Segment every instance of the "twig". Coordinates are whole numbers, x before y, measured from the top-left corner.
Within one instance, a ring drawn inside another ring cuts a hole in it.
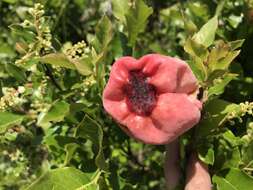
[[[62,89],[55,79],[52,73],[51,72],[50,68],[45,64],[43,64],[45,68],[45,73],[51,80],[51,81],[56,87],[58,89],[61,91],[64,91]]]

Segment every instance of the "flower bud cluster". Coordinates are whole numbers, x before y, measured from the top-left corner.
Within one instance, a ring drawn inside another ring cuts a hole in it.
[[[40,55],[41,51],[40,53],[41,50],[48,51],[51,49],[52,45],[51,41],[52,39],[52,37],[50,29],[45,23],[46,23],[45,17],[43,17],[44,13],[45,13],[44,8],[44,6],[38,3],[36,4],[35,4],[34,8],[33,8],[29,11],[31,15],[32,15],[34,19],[34,23],[33,24],[36,30],[37,34],[37,38],[40,43],[39,42],[38,49],[39,51],[36,52],[37,55]],[[31,44],[32,47],[28,47],[31,48],[34,46]]]
[[[87,93],[91,86],[95,84],[96,82],[96,81],[93,76],[92,76],[85,78],[85,80],[83,81],[84,87],[84,92]]]
[[[231,121],[236,118],[240,120],[238,121],[241,122],[243,121],[242,118],[244,116],[247,114],[249,115],[253,115],[253,102],[250,102],[246,101],[245,103],[241,103],[239,104],[237,109],[235,109],[232,111],[228,113],[227,117],[228,121],[232,124],[234,124],[234,121]]]
[[[34,6],[34,8],[30,8],[29,11],[30,14],[36,17],[40,17],[43,16],[44,12],[44,6],[39,3],[36,3]]]
[[[44,49],[45,52],[46,50],[46,52],[51,50],[52,46],[52,41],[51,43],[52,37],[51,32],[49,26],[44,26],[46,27],[41,28],[43,27],[39,27],[39,30],[41,30],[41,36],[39,36],[37,37],[40,42],[40,46],[39,48],[40,50]],[[38,56],[41,52],[37,51],[38,52],[36,52]]]
[[[24,20],[21,24],[22,27],[27,30],[30,30],[33,34],[35,30],[36,34],[36,38],[33,43],[28,44],[27,53],[20,59],[15,62],[16,64],[20,64],[24,63],[34,56],[40,56],[44,55],[48,53],[53,49],[52,44],[52,37],[50,29],[44,16],[44,6],[38,3],[33,6],[35,7],[29,9],[29,13],[31,14],[32,18],[33,19],[28,20]]]
[[[87,57],[87,53],[88,54],[90,53],[90,49],[84,41],[82,41],[77,43],[72,46],[65,49],[63,51],[69,58],[73,60],[77,60]]]
[[[21,97],[20,96],[21,94],[25,92],[25,88],[23,86],[19,86],[17,90],[13,88],[9,88],[5,87],[2,88],[3,95],[0,99],[0,112],[1,110],[3,111],[10,107],[14,107],[23,103],[24,103],[25,100]]]
[[[32,118],[36,119],[38,114],[47,110],[50,106],[50,104],[46,102],[45,102],[44,98],[46,93],[47,79],[43,79],[40,86],[32,91],[32,103],[30,104],[31,108],[30,110],[29,108],[29,114],[31,117]]]
[[[249,122],[247,125],[247,134],[242,137],[243,140],[247,142],[247,144],[253,141],[253,122]]]

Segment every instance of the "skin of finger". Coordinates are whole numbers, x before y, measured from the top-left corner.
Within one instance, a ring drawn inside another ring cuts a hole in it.
[[[196,153],[193,153],[191,156],[187,166],[187,176],[185,190],[211,190],[212,188],[211,179],[208,170],[208,166],[198,159],[198,157]]]
[[[164,171],[166,183],[166,190],[171,190],[175,189],[178,185],[180,181],[181,173],[180,165],[179,146],[179,140],[177,139],[172,142],[166,145],[166,150],[164,167]]]

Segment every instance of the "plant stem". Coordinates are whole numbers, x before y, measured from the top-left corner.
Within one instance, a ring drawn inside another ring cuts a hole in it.
[[[172,142],[166,145],[166,150],[164,166],[164,171],[166,183],[168,190],[174,189],[179,185],[181,174],[180,164],[179,145],[179,140],[177,139]]]

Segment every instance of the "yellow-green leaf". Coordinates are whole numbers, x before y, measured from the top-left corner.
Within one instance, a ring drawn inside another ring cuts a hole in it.
[[[76,69],[74,64],[70,61],[66,55],[62,53],[52,53],[47,55],[46,55],[42,57],[38,58],[38,60],[45,63],[50,64],[57,66],[63,67],[71,69]]]
[[[204,25],[202,27],[193,37],[193,41],[194,40],[198,43],[204,45],[205,47],[209,47],[213,42],[215,38],[215,34],[218,26],[218,17],[216,16],[214,16]]]

